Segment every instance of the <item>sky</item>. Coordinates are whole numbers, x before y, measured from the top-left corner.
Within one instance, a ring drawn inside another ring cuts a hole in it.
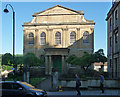
[[[36,12],[40,12],[56,5],[61,5],[68,8],[79,11],[80,10],[81,10],[85,13],[84,18],[88,20],[94,20],[96,24],[95,23],[94,38],[94,51],[96,51],[101,48],[105,50],[104,51],[105,55],[107,55],[107,23],[105,19],[106,19],[108,11],[110,10],[111,6],[112,3],[110,2],[2,2],[1,7],[1,8],[3,11],[6,5],[6,4],[10,4],[13,6],[15,13],[15,54],[23,54],[23,28],[22,26],[24,22],[28,22],[32,20],[33,19],[32,15]],[[13,47],[12,45],[13,41],[12,20],[12,9],[9,7],[8,6],[9,13],[5,13],[2,11],[0,12],[2,20],[2,33],[0,33],[2,37],[0,37],[0,39],[2,42],[2,49],[0,53],[4,54],[7,53],[11,53],[12,55]]]

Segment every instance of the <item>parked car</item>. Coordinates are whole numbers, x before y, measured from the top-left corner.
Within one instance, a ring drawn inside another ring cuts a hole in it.
[[[37,89],[33,86],[25,82],[15,81],[4,81],[0,82],[0,87],[2,87],[0,90],[1,93],[2,91],[2,97],[47,97],[47,92],[43,90],[39,89]]]

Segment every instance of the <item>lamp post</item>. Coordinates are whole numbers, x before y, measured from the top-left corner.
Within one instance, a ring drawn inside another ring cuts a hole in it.
[[[7,8],[9,5],[12,9],[13,13],[13,73],[14,75],[15,71],[17,68],[15,64],[15,13],[13,7],[9,4],[7,4],[4,10],[5,13],[8,13],[9,12]]]

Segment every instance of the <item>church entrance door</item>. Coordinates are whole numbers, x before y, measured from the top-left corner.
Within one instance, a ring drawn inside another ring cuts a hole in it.
[[[62,59],[60,55],[54,55],[53,57],[52,55],[53,68],[57,69],[58,72],[61,72],[62,70]]]

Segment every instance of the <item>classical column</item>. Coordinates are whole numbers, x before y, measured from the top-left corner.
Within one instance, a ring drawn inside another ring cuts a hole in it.
[[[48,56],[46,54],[45,59],[45,73],[47,76],[48,72]]]
[[[65,59],[64,61],[64,55],[62,55],[62,73],[64,73],[64,68],[65,70],[64,66],[65,62],[64,63]]]
[[[67,64],[65,60],[67,59],[67,56],[64,56],[64,73],[67,73],[68,72],[68,68]]]
[[[49,57],[49,73],[51,76],[52,72],[52,66],[51,55]]]

